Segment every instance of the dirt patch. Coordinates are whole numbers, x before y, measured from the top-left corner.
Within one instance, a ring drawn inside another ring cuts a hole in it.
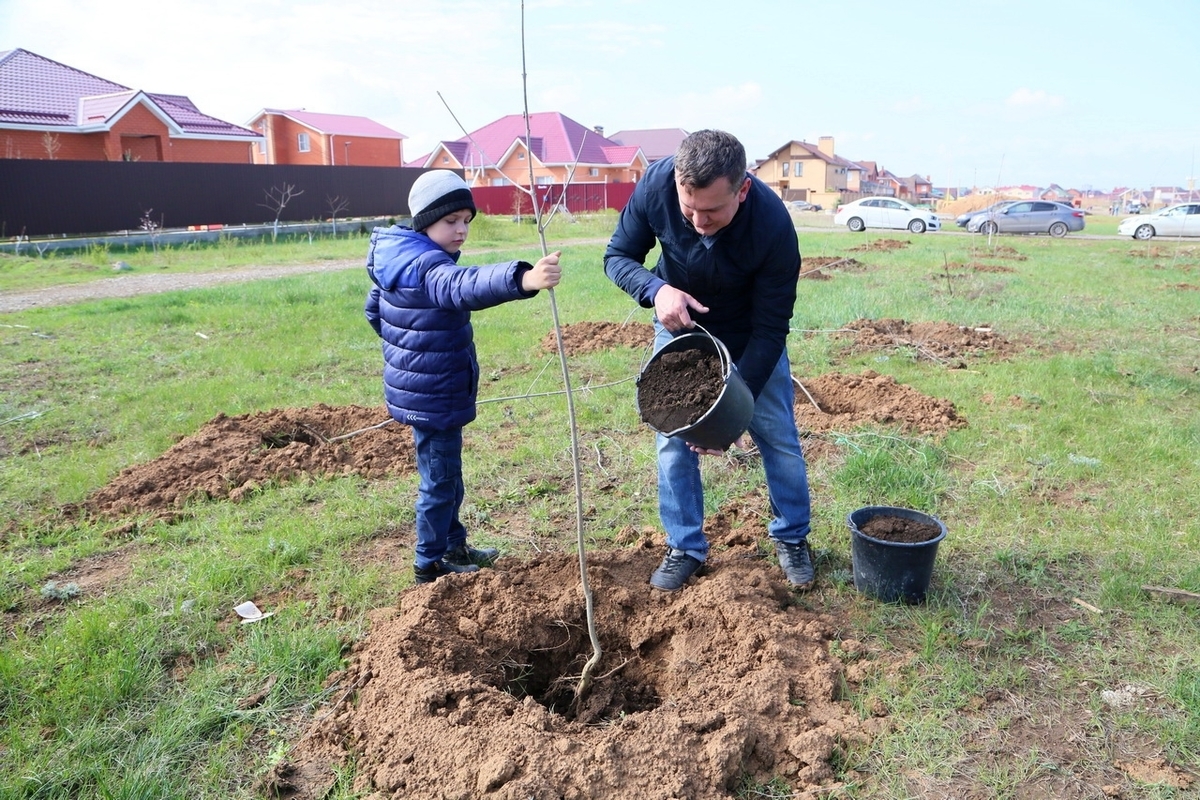
[[[414,471],[415,465],[410,430],[391,422],[385,407],[331,406],[320,404],[309,408],[273,410],[231,417],[221,414],[153,460],[124,469],[109,484],[89,496],[82,509],[101,517],[160,512],[183,507],[189,500],[227,498],[236,501],[268,481],[285,480],[299,475],[358,474],[372,478]],[[364,432],[341,442],[336,438],[355,431]]]
[[[654,330],[652,325],[646,323],[632,322],[621,324],[609,322],[581,322],[562,326],[563,348],[568,355],[577,355],[601,351],[619,347],[634,348],[645,348],[652,344],[654,337]],[[557,339],[553,330],[542,338],[541,347],[544,351],[557,353]]]
[[[692,425],[714,407],[724,388],[724,375],[722,362],[716,354],[694,349],[664,353],[651,360],[642,371],[637,386],[638,409],[642,420],[656,431],[669,433]]]
[[[1200,291],[1200,285],[1182,283],[1165,286],[1164,289],[1170,290],[1193,291]]]
[[[944,266],[946,270],[961,270],[965,269],[975,272],[998,273],[1012,273],[1017,271],[1014,268],[1003,265],[990,264],[977,261],[972,261],[966,263],[954,262],[950,262]],[[940,274],[936,277],[943,277]]]
[[[847,432],[865,425],[895,425],[908,432],[935,435],[943,435],[951,430],[966,427],[967,421],[959,416],[952,401],[928,397],[909,386],[900,384],[892,377],[868,370],[859,375],[832,373],[802,381],[795,403],[797,421],[802,431],[821,433],[833,431]]]
[[[1017,349],[1015,345],[997,334],[990,325],[962,326],[944,322],[927,322],[909,323],[904,320],[887,318],[878,320],[860,319],[846,324],[836,338],[847,342],[851,353],[906,350],[917,357],[953,368],[965,368],[968,359],[986,354],[1003,358],[1012,355]]]
[[[835,271],[856,272],[863,272],[868,269],[866,265],[852,257],[814,256],[802,258],[800,279],[827,280],[832,278],[831,272]]]
[[[850,248],[850,252],[888,252],[907,248],[911,243],[907,240],[885,239],[878,239],[867,243]]]
[[[353,756],[358,776],[355,789],[408,797],[477,798],[728,798],[746,775],[765,780],[781,774],[797,792],[835,786],[830,762],[844,742],[866,740],[882,723],[862,720],[837,696],[842,664],[829,653],[835,620],[797,607],[784,583],[754,549],[730,548],[711,559],[706,574],[678,595],[655,592],[645,582],[662,553],[643,546],[589,557],[598,633],[604,655],[596,674],[601,676],[581,704],[574,700],[575,683],[591,650],[580,599],[577,560],[566,554],[539,557],[462,579],[457,577],[405,591],[398,611],[380,612],[338,683],[357,692],[357,701],[330,709],[276,771],[275,786],[290,786],[283,796],[314,797],[333,780],[332,767]]]
[[[988,257],[1021,261],[1027,260],[1028,256],[1021,253],[1011,246],[1002,244],[996,244],[986,250]]]

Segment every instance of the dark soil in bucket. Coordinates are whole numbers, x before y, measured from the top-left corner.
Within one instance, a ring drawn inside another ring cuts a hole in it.
[[[721,361],[717,354],[694,349],[663,354],[649,363],[640,376],[638,387],[639,408],[642,421],[656,430],[664,432],[673,431],[692,425],[715,405],[724,387],[724,375]]]
[[[941,533],[941,529],[936,525],[893,516],[875,516],[860,526],[859,530],[864,534],[872,538],[884,541],[899,543],[917,543],[929,541],[936,538]]]

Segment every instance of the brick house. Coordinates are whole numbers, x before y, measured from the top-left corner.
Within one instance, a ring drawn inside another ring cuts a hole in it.
[[[366,117],[312,112],[302,109],[285,110],[263,109],[247,123],[247,127],[261,134],[264,140],[253,150],[254,163],[279,164],[396,167],[404,166],[403,145],[404,135]]]
[[[145,92],[115,83],[22,49],[0,52],[0,158],[23,159],[185,162],[218,163],[251,163],[251,147],[261,139],[254,131],[203,114],[186,96]]]
[[[636,183],[649,163],[639,147],[619,144],[556,111],[529,114],[529,134],[527,138],[524,115],[518,114],[505,116],[459,139],[439,142],[429,153],[405,165],[409,167],[461,170],[469,184],[476,187],[519,185],[528,187],[530,183],[530,162],[533,168],[533,180],[538,185],[574,185],[621,183]]]
[[[663,158],[674,155],[679,146],[688,135],[687,131],[677,128],[666,128],[662,129],[637,129],[623,130],[612,134],[607,138],[619,145],[636,146],[641,148],[648,163],[652,163]],[[602,134],[604,129],[596,129]]]
[[[754,171],[757,177],[778,193],[785,200],[803,200],[830,207],[844,194],[861,192],[864,168],[860,165],[835,154],[833,137],[821,136],[816,146],[803,141],[794,140],[778,148],[757,164]]]

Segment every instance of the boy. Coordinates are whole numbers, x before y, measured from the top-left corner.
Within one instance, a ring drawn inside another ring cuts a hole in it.
[[[523,261],[464,267],[456,264],[476,209],[469,186],[457,174],[442,169],[423,173],[413,184],[408,198],[413,227],[375,228],[371,238],[366,268],[373,283],[364,307],[367,320],[383,341],[385,403],[394,420],[412,427],[419,475],[416,521],[415,583],[426,584],[448,574],[476,572],[480,566],[491,566],[500,554],[496,548],[474,548],[467,544],[467,531],[458,518],[464,495],[461,455],[463,426],[475,419],[479,373],[469,312],[528,297],[560,283],[559,251],[549,254],[533,265]]]

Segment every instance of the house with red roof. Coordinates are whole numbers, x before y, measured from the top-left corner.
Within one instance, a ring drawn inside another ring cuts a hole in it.
[[[530,166],[536,185],[574,185],[617,183],[636,183],[649,164],[640,147],[620,144],[558,112],[542,112],[529,115],[529,128],[527,133],[524,115],[516,114],[503,117],[459,139],[439,142],[430,153],[405,165],[411,167],[461,170],[471,186],[530,185]]]
[[[635,146],[640,147],[648,163],[652,163],[663,158],[674,155],[680,145],[689,133],[681,128],[661,128],[659,129],[636,129],[622,130],[609,135],[609,139],[619,145]],[[598,132],[603,133],[603,129],[597,128]]]
[[[262,138],[254,131],[204,114],[185,95],[153,93],[124,86],[19,48],[0,52],[0,158],[20,159],[139,161],[220,163],[251,163],[251,150]]]
[[[406,136],[366,117],[312,112],[302,109],[263,109],[246,124],[264,137],[253,153],[254,163],[345,166],[400,167],[404,165],[403,142]]]

